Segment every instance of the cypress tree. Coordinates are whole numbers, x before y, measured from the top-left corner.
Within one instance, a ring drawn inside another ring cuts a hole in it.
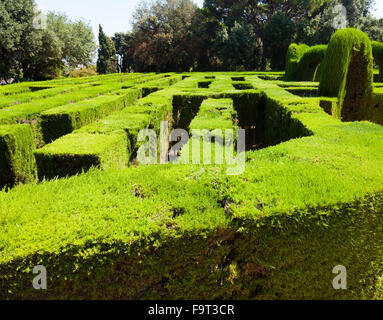
[[[105,34],[101,25],[99,25],[99,44],[98,55],[97,68],[97,72],[100,74],[104,74],[111,73],[112,70],[111,65],[112,50],[110,42],[110,40]]]

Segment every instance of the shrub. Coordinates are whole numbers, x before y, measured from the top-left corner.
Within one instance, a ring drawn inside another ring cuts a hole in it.
[[[46,88],[31,86],[28,91],[23,92],[20,94],[10,94],[5,97],[2,97],[0,104],[0,109],[20,104],[32,102],[38,100],[47,98],[54,97],[60,94],[74,92],[85,87],[82,86],[70,85],[71,86],[60,87]],[[41,90],[35,90],[37,89],[43,89]]]
[[[67,135],[63,137],[35,152],[39,179],[41,180],[45,178],[50,179],[57,177],[63,177],[82,173],[87,171],[92,167],[103,168],[120,168],[126,166],[129,161],[129,156],[127,152],[129,144],[125,131],[116,132],[108,134],[97,134],[79,133]]]
[[[289,46],[286,57],[286,68],[285,77],[286,81],[294,81],[297,79],[298,75],[298,65],[299,61],[303,55],[309,48],[310,47],[304,44],[298,44],[294,43]]]
[[[35,153],[40,179],[51,179],[55,177],[71,176],[88,170],[92,167],[109,168],[116,162],[118,167],[126,166],[138,148],[137,141],[138,132],[151,126],[159,133],[161,120],[171,120],[167,118],[171,111],[171,96],[158,98],[153,94],[137,102],[136,106],[130,107],[115,113],[99,121],[91,123],[49,144]],[[81,117],[75,113],[84,111],[86,115],[88,111],[82,103],[79,107],[74,105],[75,114],[68,113],[62,120],[55,120],[60,113],[55,111],[50,128],[59,127],[62,134],[65,130],[73,130],[81,127]],[[122,101],[127,100],[129,105],[134,102],[142,89],[122,90],[124,97]],[[106,97],[100,100],[104,103],[110,100],[114,103],[120,99]],[[59,122],[64,122],[64,126],[58,126]],[[69,121],[70,125],[66,127],[65,123]],[[94,116],[89,122],[95,121]],[[107,108],[110,103],[106,103]],[[68,117],[68,121],[63,121]]]
[[[316,81],[320,79],[321,68],[321,64],[324,60],[327,48],[327,45],[319,45],[311,47],[305,51],[298,64],[297,81]]]
[[[297,97],[281,87],[280,81],[262,81],[257,75],[246,75],[246,81],[258,90],[234,90],[228,75],[218,74],[210,89],[197,89],[199,74],[177,85],[181,90],[173,88],[156,92],[141,100],[137,104],[77,130],[36,152],[41,176],[51,177],[78,173],[93,166],[107,168],[112,165],[124,166],[129,154],[129,136],[141,127],[157,127],[159,120],[174,116],[174,121],[185,128],[256,127],[264,141],[264,146],[274,146],[246,153],[246,170],[241,176],[228,176],[224,167],[184,165],[143,166],[121,169],[91,170],[86,174],[60,180],[22,186],[0,193],[0,299],[336,299],[365,299],[382,298],[383,248],[383,198],[382,191],[383,127],[367,122],[343,123],[323,112],[319,105],[322,100],[332,105],[334,99]],[[32,286],[33,268],[36,264],[47,267],[48,290],[34,290]],[[347,290],[334,290],[332,269],[339,264],[347,268]],[[304,89],[315,87],[314,83],[300,83]],[[374,98],[381,99],[382,90],[376,90]],[[300,85],[289,83],[289,89]]]
[[[170,86],[182,80],[182,76],[180,75],[173,75],[175,76],[168,77],[158,80],[150,81],[146,83],[142,87],[142,96],[145,97],[151,94],[152,93]]]
[[[19,183],[24,183],[33,181],[36,175],[36,167],[33,152],[35,148],[33,135],[31,127],[28,125],[7,125],[5,126],[0,126],[0,188],[6,186],[11,187]]]
[[[381,192],[382,173],[379,166],[383,153],[382,144],[383,128],[370,123],[345,124],[324,114],[311,99],[296,97],[274,84],[266,84],[261,94],[255,91],[230,93],[238,109],[255,102],[259,108],[266,102],[264,119],[270,119],[266,125],[277,132],[269,137],[272,142],[279,140],[285,130],[285,137],[294,132],[293,120],[314,131],[314,135],[248,154],[247,172],[237,177],[228,177],[218,167],[202,169],[198,166],[143,166],[121,170],[91,171],[85,175],[58,181],[45,182],[36,186],[25,186],[0,195],[0,208],[4,233],[0,233],[0,243],[4,244],[0,256],[0,299],[269,299],[351,299],[374,298],[377,291],[377,279],[382,273],[382,222],[383,198]],[[48,270],[48,290],[35,291],[31,284],[33,278],[32,267],[43,264]],[[346,266],[348,273],[348,290],[334,290],[331,283],[335,276],[331,269],[340,264]],[[253,80],[254,88],[264,85],[263,81]],[[199,110],[201,115],[207,111],[205,101]],[[228,103],[225,110],[232,110]],[[367,197],[367,191],[374,193]]]
[[[99,75],[98,74],[95,69],[96,68],[89,68],[83,67],[83,68],[70,72],[69,77],[72,78],[77,78],[93,76]]]
[[[175,127],[187,130],[189,130],[189,126],[192,121],[198,113],[200,109],[202,103],[208,96],[201,95],[197,94],[193,95],[187,94],[182,94],[173,96],[173,118],[175,122]]]
[[[47,98],[41,98],[28,103],[24,103],[8,107],[0,110],[0,123],[7,124],[15,123],[17,121],[21,122],[26,120],[31,121],[37,118],[44,111],[60,106],[81,101],[87,99],[92,98],[118,90],[121,88],[121,83],[114,82],[113,83],[97,86],[84,85],[76,87],[76,90],[60,89],[62,94],[56,93],[58,95]]]
[[[353,28],[339,30],[333,34],[329,43],[322,69],[319,90],[319,94],[323,96],[338,97],[339,99],[337,114],[336,116],[346,121],[360,120],[360,111],[363,110],[371,97],[373,92],[373,62],[371,42],[367,35],[361,31]]]
[[[137,89],[129,89],[119,95],[108,95],[95,98],[94,99],[81,101],[75,104],[70,104],[51,109],[42,113],[40,116],[40,124],[44,140],[45,143],[49,143],[57,139],[62,136],[66,135],[83,126],[98,120],[112,113],[135,103],[141,95],[141,91]]]
[[[76,131],[73,133],[77,133],[84,132],[94,134],[105,134],[117,131],[124,130],[129,138],[130,146],[128,151],[129,155],[133,155],[136,151],[137,145],[137,137],[140,130],[149,128],[151,123],[151,119],[150,114],[153,110],[149,108],[147,109],[141,108],[141,110],[137,110],[136,108],[127,108],[120,112],[115,113],[108,117],[97,122],[95,122]]]
[[[374,41],[372,44],[373,56],[376,63],[379,67],[379,75],[378,80],[381,82],[383,82],[383,43]]]

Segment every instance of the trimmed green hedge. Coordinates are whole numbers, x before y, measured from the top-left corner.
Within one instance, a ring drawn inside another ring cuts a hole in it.
[[[166,88],[173,85],[182,80],[182,75],[176,75],[168,77],[164,79],[157,80],[153,81],[151,81],[142,86],[142,96],[145,97],[156,91]]]
[[[137,169],[94,171],[82,176],[35,186],[26,186],[0,196],[0,209],[4,212],[5,232],[0,235],[0,243],[8,243],[0,258],[1,298],[60,299],[279,299],[347,299],[376,298],[379,277],[382,271],[382,195],[368,196],[352,200],[368,190],[377,192],[382,175],[377,165],[382,154],[379,141],[383,136],[382,127],[366,123],[344,124],[321,113],[313,120],[306,115],[301,118],[316,128],[317,137],[297,140],[250,154],[247,171],[243,176],[229,178],[218,168],[201,170],[200,166],[161,166],[141,167]],[[34,291],[31,285],[33,277],[31,267],[40,264],[47,266],[49,291]],[[348,271],[348,290],[336,290],[332,289],[333,267],[340,264],[346,266]],[[23,237],[34,246],[26,248],[18,245],[17,238],[20,231],[15,224],[21,225]],[[361,158],[352,159],[352,167],[345,161],[357,151],[367,165],[355,166]],[[28,203],[27,217],[17,214]]]
[[[200,147],[200,163],[204,163],[202,159],[207,159],[206,154],[212,155],[209,160],[214,164],[216,163],[216,152],[220,149],[223,163],[227,163],[224,152],[226,135],[226,130],[233,130],[233,142],[236,146],[237,136],[237,113],[234,108],[234,104],[232,99],[206,99],[203,102],[197,115],[190,124],[189,129],[191,137],[189,141],[182,149],[182,156],[179,160],[179,163],[192,163],[198,159],[191,153],[193,149],[192,146],[195,141],[199,141]]]
[[[57,140],[41,149],[36,152],[37,165],[40,179],[51,179],[55,177],[71,176],[88,170],[93,166],[101,168],[106,168],[111,166],[114,160],[111,156],[111,151],[115,153],[118,160],[118,167],[122,167],[127,166],[129,162],[135,155],[139,146],[137,143],[137,135],[140,130],[153,127],[159,135],[160,130],[160,121],[171,120],[170,116],[172,108],[171,101],[171,96],[167,97],[158,97],[155,93],[138,101],[135,106],[128,107],[105,118],[76,130],[72,133]],[[121,136],[121,132],[124,132],[124,143],[114,143],[116,136]],[[129,90],[134,94],[126,96],[136,97],[140,89]],[[82,150],[85,150],[85,156]]]
[[[49,143],[57,139],[62,136],[66,135],[83,126],[98,120],[112,113],[135,103],[141,97],[141,90],[137,89],[128,89],[118,95],[109,95],[98,97],[94,99],[82,101],[75,104],[71,104],[51,109],[40,114],[40,125],[45,143]]]
[[[194,114],[207,121],[217,115],[224,120],[231,115],[238,118],[238,126],[256,126],[267,148],[246,152],[246,170],[241,176],[227,176],[225,166],[163,165],[100,170],[92,169],[84,175],[32,185],[19,186],[9,191],[0,193],[0,299],[329,299],[383,299],[383,247],[383,127],[367,122],[343,122],[325,113],[320,106],[321,101],[334,102],[321,97],[300,97],[280,88],[280,81],[263,81],[257,76],[262,74],[246,75],[246,79],[256,90],[234,90],[231,86],[233,74],[217,74],[213,87],[203,91],[195,86],[204,74],[191,75],[182,85],[154,93],[137,103],[100,121],[84,127],[37,152],[48,159],[47,172],[60,161],[66,170],[74,161],[66,163],[65,155],[76,147],[89,162],[108,169],[108,164],[127,159],[127,155],[117,154],[129,143],[125,129],[117,132],[122,124],[120,116],[130,113],[132,122],[150,118],[150,126],[163,117],[175,117],[172,123],[191,128],[196,125]],[[48,270],[48,290],[35,291],[32,287],[32,267],[43,264]],[[336,275],[331,272],[337,264],[347,267],[347,290],[334,290],[332,282]],[[101,151],[111,149],[111,155],[91,159],[90,144]],[[50,147],[63,152],[54,159]],[[380,99],[380,91],[376,89],[374,98]],[[82,144],[87,136],[92,143]]]
[[[10,95],[1,98],[0,105],[0,109],[7,107],[24,103],[32,102],[35,100],[39,100],[47,98],[56,96],[60,94],[72,93],[90,86],[88,85],[76,86],[72,86],[52,88],[47,89],[43,90],[37,90],[36,92],[32,92],[28,86],[28,92],[24,92]]]
[[[17,83],[19,84],[9,85],[4,85],[0,86],[0,95],[3,96],[16,95],[24,93],[31,92],[30,88],[28,83]]]
[[[198,113],[200,109],[201,105],[204,100],[208,98],[208,95],[192,94],[194,95],[186,94],[181,94],[173,96],[173,116],[174,124],[175,128],[189,130],[189,126],[192,121]]]
[[[379,76],[378,78],[379,82],[383,82],[383,43],[374,41],[373,40],[372,45],[373,55],[374,59],[379,67]]]
[[[146,112],[140,113],[136,113],[126,109],[122,112],[120,112],[87,126],[75,131],[75,133],[79,132],[96,133],[104,134],[120,130],[124,130],[129,138],[129,147],[127,153],[133,158],[137,150],[137,138],[139,131],[145,129],[149,128],[151,123],[150,110],[146,110]]]
[[[370,121],[378,124],[383,125],[383,91],[377,91],[377,90],[373,93],[376,93],[371,98],[365,109],[361,113],[361,118],[364,120]]]
[[[6,187],[12,187],[20,183],[25,183],[34,181],[36,178],[36,166],[33,152],[35,148],[33,135],[31,127],[28,125],[9,125],[7,126],[0,126],[0,188]]]
[[[371,42],[367,35],[361,31],[356,29],[349,28],[339,30],[333,34],[329,43],[322,69],[319,90],[319,94],[322,96],[339,97],[337,117],[345,121],[351,121],[360,120],[360,113],[366,106],[373,93],[373,60]]]
[[[298,65],[297,77],[296,81],[318,81],[319,83],[321,71],[321,65],[325,57],[327,49],[327,45],[319,45],[317,46],[313,46],[306,50],[300,59]]]
[[[35,151],[39,179],[52,179],[58,177],[62,177],[79,174],[87,171],[92,167],[103,168],[119,168],[127,166],[129,160],[129,156],[127,150],[129,150],[129,143],[125,131],[115,132],[108,134],[98,134],[76,133],[65,136],[39,150]]]
[[[286,63],[285,80],[288,81],[296,81],[296,80],[298,76],[298,69],[299,61],[304,54],[309,48],[310,47],[304,44],[298,44],[294,43],[289,46],[286,56]]]
[[[211,131],[217,129],[234,129],[234,123],[237,117],[234,107],[232,99],[208,99],[204,100],[196,117],[192,121],[189,127],[190,131],[195,130],[207,130]]]
[[[121,89],[121,83],[115,82],[114,83],[97,86],[88,86],[74,92],[69,92],[57,95],[52,97],[34,100],[29,103],[24,103],[5,108],[0,110],[0,124],[12,124],[17,122],[30,121],[37,119],[42,112],[60,106],[85,100],[86,99],[92,98],[112,92]]]
[[[135,76],[120,74],[115,75],[108,75],[107,77],[99,76],[92,80],[96,80],[99,82],[93,82],[89,80],[81,82],[82,84],[74,87],[74,89],[64,87],[51,89],[53,90],[57,90],[56,95],[51,97],[38,99],[0,109],[0,124],[12,124],[16,122],[31,121],[37,119],[41,113],[50,109],[68,104],[75,103],[101,95],[105,95],[123,89],[127,89],[141,85],[149,81],[157,80],[165,77],[167,75],[155,75],[151,74],[147,75],[143,75],[139,74]],[[47,82],[50,84],[66,84],[71,83],[70,80],[58,80]],[[42,95],[39,91],[31,94]],[[70,90],[67,92],[64,90]],[[62,92],[62,94],[57,93]]]
[[[151,83],[155,83],[164,79],[170,77],[174,74],[170,73],[164,74],[159,74],[149,73],[151,74],[140,75],[142,76],[128,78],[127,81],[123,81],[122,89],[127,89],[138,86]]]

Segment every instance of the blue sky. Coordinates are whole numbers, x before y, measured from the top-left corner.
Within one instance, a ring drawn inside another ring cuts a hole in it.
[[[130,30],[131,25],[130,24],[132,15],[137,5],[143,0],[111,0],[107,1],[103,0],[35,0],[39,7],[45,11],[53,11],[66,13],[72,20],[77,20],[83,18],[87,21],[90,22],[96,35],[98,31],[98,25],[101,23],[107,35],[111,36],[116,32],[125,32]],[[377,0],[374,15],[383,19],[383,0]],[[203,3],[203,0],[195,0],[193,1],[201,7]]]
[[[375,16],[381,18],[383,18],[383,1],[381,0],[376,0],[376,4],[375,7],[376,11],[374,13]]]
[[[116,32],[125,32],[131,29],[131,18],[136,7],[142,0],[71,0],[35,0],[40,9],[47,11],[53,11],[66,13],[72,20],[78,20],[82,18],[86,21],[90,22],[94,32],[98,34],[98,25],[101,24],[106,34],[111,36]],[[192,0],[201,7],[203,4],[203,0]]]

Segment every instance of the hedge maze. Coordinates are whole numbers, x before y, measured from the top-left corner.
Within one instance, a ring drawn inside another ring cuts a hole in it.
[[[312,47],[294,44],[288,49],[286,73],[269,72],[157,74],[123,74],[20,84],[0,87],[0,183],[4,190],[0,195],[0,299],[383,299],[383,293],[383,127],[383,83],[373,80],[373,62],[381,66],[378,44],[372,44],[362,32],[348,29],[335,32],[328,46]],[[191,136],[181,151],[178,163],[143,165],[137,159],[137,151],[145,143],[138,138],[140,130],[152,128],[160,137],[162,121],[168,121],[170,130],[184,128]],[[239,175],[226,175],[227,162],[219,163],[214,152],[210,164],[202,164],[206,149],[224,148],[225,129],[246,129],[246,171]],[[46,266],[48,273],[48,290],[37,291],[32,288],[33,268],[36,264]],[[334,290],[332,269],[339,264],[347,268],[347,290]],[[189,153],[197,143],[204,144],[199,155]]]

